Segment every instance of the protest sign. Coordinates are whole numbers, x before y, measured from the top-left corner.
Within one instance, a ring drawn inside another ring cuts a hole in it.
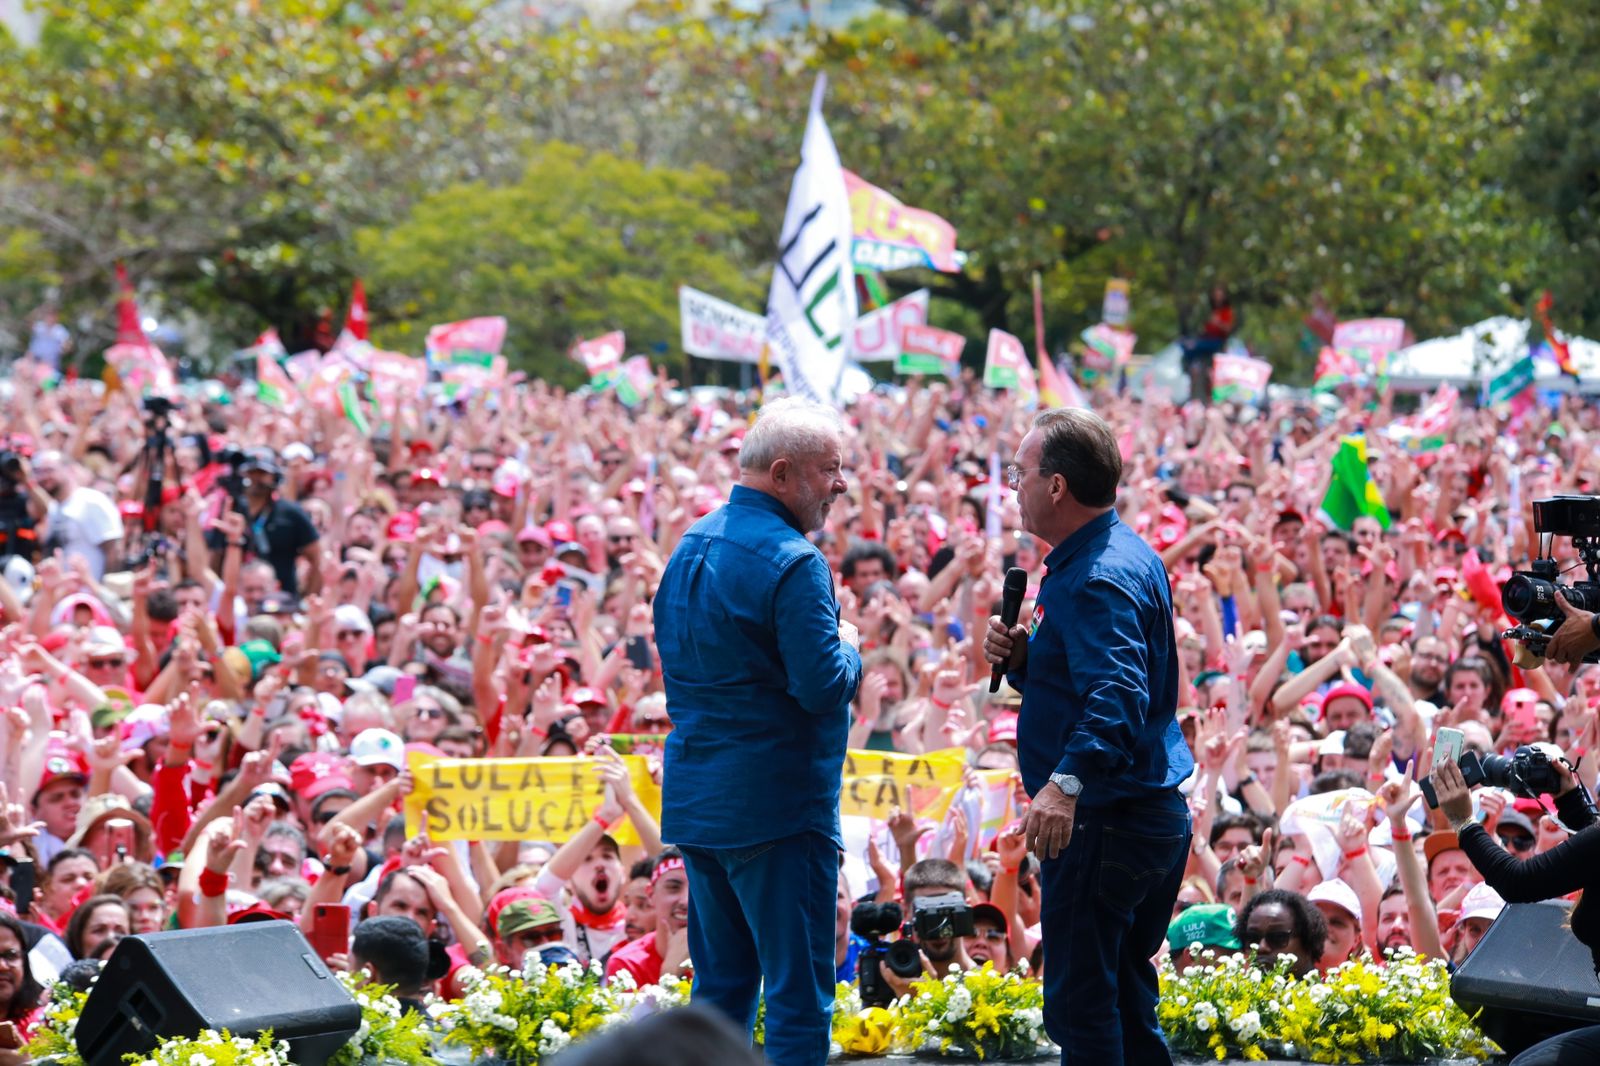
[[[486,362],[486,360],[474,360],[472,356],[493,356],[501,353],[508,322],[503,316],[486,316],[436,325],[428,330],[425,340],[426,357],[431,362],[449,361],[458,356],[465,362]]]
[[[1036,396],[1037,390],[1035,375],[1026,350],[1021,341],[1013,335],[993,328],[989,333],[983,382],[986,387],[1018,390],[1025,396]]]
[[[416,787],[404,800],[408,837],[426,831],[433,840],[548,840],[561,844],[592,820],[604,800],[604,785],[592,759],[580,757],[441,759],[414,752],[407,759]],[[624,755],[635,793],[647,810],[659,813],[660,794],[643,756]],[[622,844],[641,843],[632,825],[626,821],[611,834]]]
[[[1094,373],[1090,380],[1103,375],[1108,375],[1128,364],[1131,359],[1138,335],[1127,330],[1104,324],[1096,324],[1083,331],[1079,336],[1085,347],[1083,368]]]
[[[965,346],[965,337],[958,333],[923,325],[908,324],[902,332],[900,348],[895,367],[896,373],[911,374],[940,374],[954,377],[958,371],[960,358]]]
[[[764,317],[687,286],[679,286],[681,345],[686,353],[704,358],[758,365],[765,340],[766,322]]]
[[[928,290],[922,288],[858,318],[852,333],[850,355],[858,363],[897,360],[901,352],[901,341],[905,330],[914,325],[923,326],[927,324],[930,295]]]
[[[907,206],[886,191],[871,184],[848,170],[843,170],[844,181],[848,193],[853,232],[852,255],[855,266],[862,270],[887,271],[915,267],[924,267],[947,273],[959,272],[964,258],[956,249],[956,232],[953,225],[933,212]]]
[[[941,819],[963,781],[964,753],[958,749],[946,749],[919,755],[853,749],[846,754],[840,810],[843,815],[864,815],[887,820],[892,808],[898,807],[920,818]]]
[[[1482,400],[1485,405],[1492,406],[1509,401],[1518,396],[1534,384],[1536,376],[1535,362],[1530,352],[1497,375],[1485,374]]]
[[[578,341],[571,350],[571,357],[584,365],[592,381],[612,374],[620,368],[625,346],[625,334],[621,331],[614,331],[592,339]]]
[[[1271,364],[1249,356],[1229,353],[1219,353],[1214,357],[1213,372],[1213,401],[1257,402],[1263,396],[1272,372]]]

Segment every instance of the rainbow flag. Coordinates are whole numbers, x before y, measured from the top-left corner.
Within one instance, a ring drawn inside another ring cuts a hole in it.
[[[1538,301],[1536,309],[1550,350],[1561,372],[1577,382],[1579,374],[1573,361],[1567,340],[1557,337],[1552,319],[1553,294],[1547,289]]]

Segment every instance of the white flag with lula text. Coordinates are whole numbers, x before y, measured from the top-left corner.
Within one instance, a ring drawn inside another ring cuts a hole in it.
[[[836,405],[858,307],[851,256],[853,236],[851,211],[843,171],[821,109],[827,79],[819,74],[812,97],[799,166],[791,187],[767,308],[767,343],[789,394]]]

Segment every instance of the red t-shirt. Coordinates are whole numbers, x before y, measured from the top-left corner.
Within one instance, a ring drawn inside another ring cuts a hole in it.
[[[605,973],[608,980],[621,969],[628,971],[638,987],[660,983],[663,960],[656,946],[657,936],[652,932],[613,951],[607,964]]]

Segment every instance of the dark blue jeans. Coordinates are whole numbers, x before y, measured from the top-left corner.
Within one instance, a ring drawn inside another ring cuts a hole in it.
[[[1042,865],[1042,912],[1044,1013],[1046,1032],[1062,1049],[1062,1066],[1170,1066],[1171,1058],[1156,1020],[1157,971],[1150,961],[1162,943],[1182,879],[1190,838],[1190,812],[1176,790],[1155,797],[1108,808],[1078,807],[1068,850]]]
[[[822,834],[804,833],[749,847],[729,850],[682,846],[690,889],[688,937],[694,972],[693,1002],[714,1006],[748,1034],[752,1029],[764,980],[766,1003],[765,1054],[773,1066],[820,1066],[828,1059],[835,983],[835,924],[839,861],[838,848]]]

